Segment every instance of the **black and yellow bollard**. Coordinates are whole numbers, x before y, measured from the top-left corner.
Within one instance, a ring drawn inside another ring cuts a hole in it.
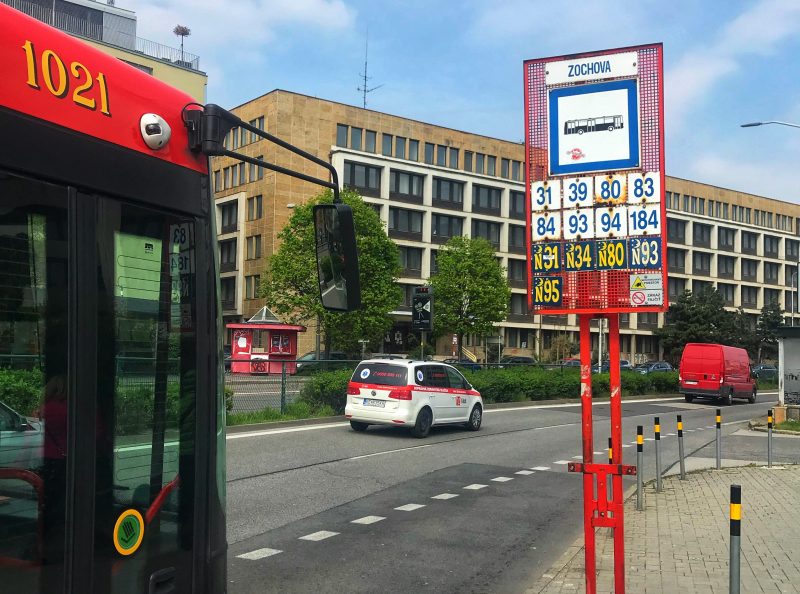
[[[740,590],[740,549],[741,545],[740,541],[741,537],[741,485],[731,485],[730,496],[730,552],[729,575],[729,590],[730,594],[739,594]]]
[[[768,426],[768,467],[772,468],[772,440],[773,418],[773,410],[769,408],[767,422]]]
[[[719,470],[721,469],[721,409],[716,409],[716,469]]]
[[[613,488],[611,475],[607,475],[607,499],[610,503],[613,499]],[[612,439],[610,436],[608,439],[608,463],[609,465],[613,464],[613,452]]]
[[[643,511],[643,462],[643,426],[639,425],[637,428],[637,490],[636,507],[637,511]]]
[[[662,491],[661,463],[660,448],[660,418],[655,416],[654,423],[655,445],[656,467],[656,492],[661,493]]]
[[[685,472],[684,445],[683,440],[683,430],[682,415],[677,415],[677,428],[679,451],[680,473],[680,480],[685,480],[686,477]]]

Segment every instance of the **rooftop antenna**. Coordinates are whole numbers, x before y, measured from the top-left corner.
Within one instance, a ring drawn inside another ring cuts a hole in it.
[[[367,30],[367,37],[365,45],[365,60],[364,71],[361,75],[363,80],[362,86],[358,86],[357,90],[363,93],[363,107],[366,108],[367,104],[367,94],[384,86],[383,84],[370,88],[368,86],[368,82],[372,77],[367,76],[368,68],[368,28]]]

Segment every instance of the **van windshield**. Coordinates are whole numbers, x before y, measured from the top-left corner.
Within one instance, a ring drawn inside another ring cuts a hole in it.
[[[395,365],[388,363],[361,363],[356,369],[352,378],[352,382],[392,386],[402,386],[407,385],[407,370],[405,366]]]

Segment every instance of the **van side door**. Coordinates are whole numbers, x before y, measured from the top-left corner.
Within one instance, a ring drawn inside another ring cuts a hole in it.
[[[469,392],[469,384],[465,379],[457,370],[447,367],[446,370],[448,375],[450,390],[450,410],[451,414],[450,418],[456,419],[467,420],[471,406],[471,402],[474,398],[470,397]]]
[[[431,405],[434,412],[434,421],[439,422],[448,418],[450,413],[449,408],[449,396],[448,392],[449,384],[445,366],[439,365],[431,364],[423,366],[424,385],[429,396]]]

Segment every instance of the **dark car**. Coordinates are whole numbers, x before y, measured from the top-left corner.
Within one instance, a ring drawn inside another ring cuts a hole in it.
[[[670,363],[663,361],[657,361],[655,362],[650,362],[642,364],[636,366],[635,371],[641,374],[645,374],[661,372],[667,372],[674,371],[673,367]]]
[[[497,365],[498,368],[502,368],[522,366],[527,365],[535,365],[538,363],[534,358],[526,356],[503,356],[499,361]]]
[[[443,362],[454,366],[459,367],[473,371],[480,371],[482,367],[481,365],[467,358],[448,358],[443,360]]]
[[[607,360],[602,362],[602,364],[595,364],[592,368],[592,373],[606,373],[610,371],[610,361]],[[624,360],[620,359],[620,371],[632,371],[635,369],[628,360]]]
[[[223,345],[224,370],[227,372],[231,372],[231,345]]]
[[[303,355],[297,359],[296,373],[311,373],[318,370],[325,369],[339,369],[348,367],[350,359],[345,352],[331,351],[326,359],[324,351],[320,351],[318,360],[316,353],[312,351]]]
[[[778,377],[778,370],[775,365],[767,364],[760,364],[752,367],[752,372],[753,376],[762,381],[777,381]]]

